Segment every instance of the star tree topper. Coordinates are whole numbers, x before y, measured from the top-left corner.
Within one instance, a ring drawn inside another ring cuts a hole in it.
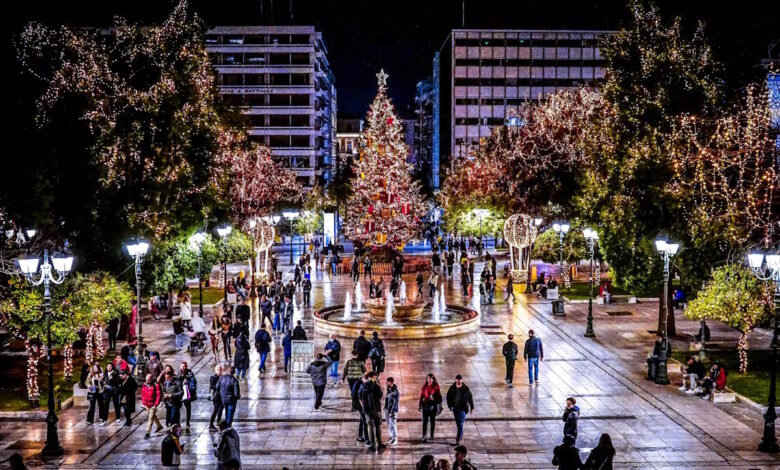
[[[381,68],[380,73],[376,74],[376,76],[378,79],[378,83],[380,87],[386,87],[386,82],[389,75],[385,73],[383,69],[382,70]]]

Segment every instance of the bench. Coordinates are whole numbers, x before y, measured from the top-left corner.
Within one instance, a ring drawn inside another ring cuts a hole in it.
[[[610,304],[624,303],[635,304],[637,303],[637,299],[635,296],[625,295],[616,295],[610,294]],[[599,296],[595,299],[597,300],[597,304],[604,305],[606,304],[606,300],[604,296]]]

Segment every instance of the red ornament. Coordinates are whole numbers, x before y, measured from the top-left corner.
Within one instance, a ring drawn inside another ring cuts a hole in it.
[[[401,210],[402,214],[407,215],[410,213],[410,205],[407,203],[403,203],[402,206]]]
[[[374,231],[374,222],[369,222],[371,221],[365,223],[365,225],[366,233],[370,233]]]
[[[387,118],[387,123],[388,125],[392,125],[394,121],[392,117],[388,117],[390,118]]]
[[[374,209],[373,205],[369,205],[368,208],[368,214],[373,215]]]

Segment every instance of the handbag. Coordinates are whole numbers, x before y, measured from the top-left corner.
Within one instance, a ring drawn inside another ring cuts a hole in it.
[[[191,399],[191,394],[190,389],[188,385],[185,385],[183,388],[183,392],[184,392],[183,396],[183,400],[188,401]]]

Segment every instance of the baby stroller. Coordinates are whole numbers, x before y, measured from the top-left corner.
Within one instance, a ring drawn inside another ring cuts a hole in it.
[[[190,339],[188,350],[192,353],[203,353],[205,349],[205,334],[201,332],[197,333],[193,331],[187,331]]]

